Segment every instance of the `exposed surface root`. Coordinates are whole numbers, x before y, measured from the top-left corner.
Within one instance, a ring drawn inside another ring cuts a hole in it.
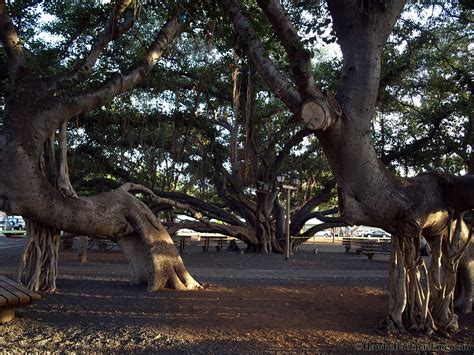
[[[186,269],[182,260],[178,253],[174,255],[167,253],[163,253],[163,250],[174,248],[174,244],[167,246],[165,241],[158,242],[153,248],[148,248],[141,238],[133,236],[118,238],[118,243],[129,261],[132,268],[131,284],[135,285],[147,283],[149,291],[154,292],[166,287],[179,290],[190,290],[202,288],[201,286],[189,273]],[[170,243],[172,239],[168,236]]]

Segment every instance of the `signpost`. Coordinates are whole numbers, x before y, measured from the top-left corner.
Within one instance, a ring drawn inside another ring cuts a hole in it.
[[[290,228],[290,211],[291,191],[296,190],[300,180],[296,178],[291,180],[292,185],[288,184],[283,184],[286,178],[286,175],[277,175],[277,181],[282,184],[282,189],[286,190],[286,220],[285,227],[286,231],[285,256],[285,260],[288,260],[290,256],[290,247],[291,243]]]

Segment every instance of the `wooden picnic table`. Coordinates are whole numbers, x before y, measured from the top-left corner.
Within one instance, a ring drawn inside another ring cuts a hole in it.
[[[204,251],[208,251],[211,246],[215,247],[216,251],[220,251],[228,241],[233,240],[227,236],[221,234],[215,233],[206,233],[206,235],[201,234],[200,237],[200,241],[199,246],[201,246],[203,250]]]
[[[391,238],[382,238],[360,237],[343,237],[342,244],[347,252],[354,248],[357,254],[365,254],[371,260],[375,254],[391,254]]]
[[[41,299],[40,295],[27,289],[27,288],[20,284],[4,276],[0,276],[0,323],[5,323],[11,320],[15,317],[15,309],[29,304],[34,301],[37,301]]]
[[[191,243],[191,239],[192,235],[174,235],[172,238],[173,240],[177,245],[180,252],[182,252],[185,248],[185,247],[190,245]]]

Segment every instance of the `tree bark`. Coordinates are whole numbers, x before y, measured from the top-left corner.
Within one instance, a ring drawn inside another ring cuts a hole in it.
[[[20,262],[17,278],[19,282],[23,283],[26,287],[35,292],[41,291],[54,292],[57,288],[56,283],[56,279],[58,275],[58,258],[60,242],[60,231],[35,222],[27,219],[27,238]]]

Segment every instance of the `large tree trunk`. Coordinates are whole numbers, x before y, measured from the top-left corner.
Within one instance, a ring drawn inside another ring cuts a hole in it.
[[[58,256],[60,241],[60,231],[33,221],[27,221],[27,239],[22,255],[17,279],[35,292],[40,290],[52,292],[56,290],[56,278],[58,274]],[[55,133],[49,138],[44,146],[44,151],[40,159],[39,166],[45,179],[65,196],[76,198],[77,196],[70,182],[67,160],[67,123],[63,122],[60,127],[58,148],[59,152],[57,157],[55,147]]]
[[[393,251],[391,263],[391,277],[390,324],[401,330],[406,327],[430,331],[447,331],[457,329],[452,309],[452,294],[457,262],[464,249],[458,241],[464,233],[459,222],[455,228],[459,233],[451,233],[451,216],[474,207],[474,180],[472,176],[452,179],[434,174],[426,174],[410,179],[402,179],[389,172],[377,157],[371,135],[371,123],[375,113],[375,106],[380,80],[382,50],[405,1],[354,0],[350,1],[329,0],[328,4],[337,38],[343,54],[343,65],[341,80],[335,100],[328,94],[321,92],[312,75],[310,56],[301,43],[296,30],[286,15],[280,1],[274,0],[257,0],[273,29],[286,51],[296,83],[296,89],[264,54],[264,48],[239,2],[235,0],[221,0],[224,9],[231,19],[240,36],[241,43],[260,74],[270,88],[292,112],[302,118],[308,128],[314,130],[322,145],[340,190],[339,209],[342,217],[348,224],[362,224],[382,227],[393,234]],[[420,277],[419,241],[420,235],[424,235],[435,250],[430,275],[429,289],[423,297],[419,281]]]
[[[403,1],[396,1],[386,5],[375,1],[359,2],[355,1],[347,2],[330,1],[328,2],[344,61],[340,83],[336,98],[342,109],[342,115],[338,121],[327,130],[316,132],[332,168],[340,190],[340,211],[345,220],[351,224],[381,225],[386,229],[394,229],[400,209],[407,208],[409,203],[399,190],[402,184],[398,178],[389,173],[377,157],[371,134],[371,121],[374,114],[381,70],[381,57],[384,44],[401,10]]]
[[[129,193],[127,186],[92,197],[82,198],[68,196],[63,194],[51,185],[43,175],[39,167],[41,150],[25,141],[18,141],[13,137],[24,136],[13,129],[13,135],[6,135],[9,143],[4,147],[2,156],[12,157],[8,172],[0,175],[7,189],[3,195],[7,204],[7,211],[14,211],[43,226],[53,226],[57,229],[80,235],[105,236],[117,241],[130,261],[132,268],[132,284],[147,282],[149,291],[155,291],[166,286],[181,289],[191,289],[199,287],[198,283],[188,274],[170,236],[148,207]],[[32,245],[38,254],[30,253],[31,257],[23,269],[30,270],[32,262],[44,267],[44,261],[54,254],[54,246],[58,239],[57,233],[47,233],[48,229],[34,230],[30,222],[29,231],[33,240]],[[43,277],[38,281],[27,284],[37,289],[55,289],[54,282],[47,277]],[[45,272],[45,274],[55,275],[53,265],[51,273]],[[54,263],[58,258],[54,258],[47,262]],[[47,250],[40,252],[42,244]],[[48,284],[42,284],[41,280],[48,280]],[[36,280],[37,268],[33,268]],[[35,134],[40,135],[41,130],[36,130]],[[23,147],[32,148],[27,150]]]
[[[318,133],[341,189],[340,207],[343,217],[350,223],[376,225],[391,231],[393,235],[393,250],[391,258],[390,319],[398,330],[407,328],[430,332],[456,331],[458,327],[452,304],[458,259],[464,250],[461,240],[467,240],[467,232],[461,218],[457,218],[456,228],[452,225],[449,210],[463,211],[474,204],[472,197],[460,198],[452,190],[457,188],[444,183],[442,177],[427,174],[411,179],[400,179],[389,173],[377,158],[372,140],[370,123],[373,116],[381,69],[381,50],[401,8],[395,1],[389,5],[375,2],[360,3],[352,2],[353,10],[337,1],[329,1],[330,9],[344,59],[342,79],[337,98],[343,112],[341,119],[327,131]],[[433,254],[430,271],[426,273],[428,281],[427,289],[423,291],[420,280],[421,272],[426,270],[419,253],[419,238],[422,233],[430,243]]]
[[[278,222],[279,215],[272,214],[274,201],[276,200],[277,196],[276,192],[273,191],[269,193],[257,193],[257,206],[255,216],[255,221],[256,225],[254,226],[257,238],[259,242],[257,246],[257,250],[266,253],[279,253],[283,252],[280,242],[276,233],[276,224],[280,223]]]
[[[57,190],[45,177],[40,167],[40,163],[43,152],[42,148],[49,135],[46,127],[25,125],[25,121],[35,120],[31,113],[26,114],[20,109],[15,110],[15,106],[19,104],[10,102],[5,113],[15,116],[6,118],[7,145],[2,148],[2,157],[9,157],[8,170],[2,170],[0,176],[4,189],[2,193],[5,209],[20,214],[37,223],[29,227],[31,241],[27,244],[27,248],[34,248],[35,252],[27,252],[31,257],[25,257],[26,264],[22,267],[26,272],[28,286],[38,289],[54,289],[55,285],[52,279],[56,274],[54,263],[58,260],[54,253],[58,238],[56,233],[50,232],[50,228],[80,235],[93,236],[97,235],[109,237],[117,241],[132,264],[132,283],[148,282],[149,291],[155,291],[167,285],[179,289],[192,289],[200,286],[187,272],[172,240],[162,225],[148,208],[128,192],[127,188],[122,188],[93,197],[81,198],[66,195]],[[45,267],[45,262],[51,255],[50,268],[37,270]],[[50,276],[37,276],[43,273]],[[31,267],[32,263],[39,267]]]

